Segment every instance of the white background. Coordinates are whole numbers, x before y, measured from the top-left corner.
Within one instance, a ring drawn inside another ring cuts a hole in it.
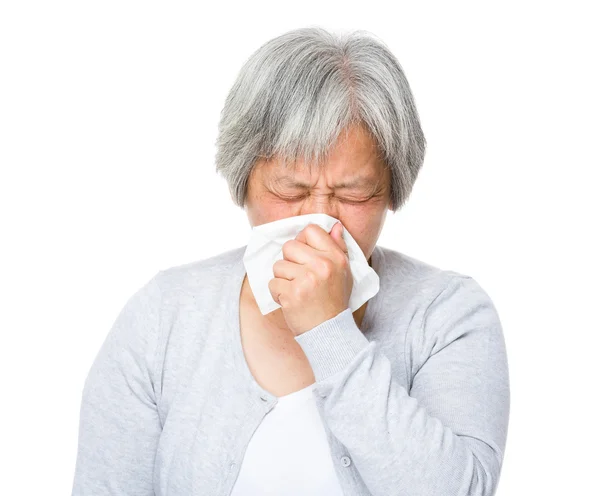
[[[395,2],[264,2],[232,3],[120,2],[2,2],[0,9],[0,209],[2,217],[2,339],[0,349],[3,495],[70,494],[75,461],[80,397],[86,374],[115,317],[129,296],[158,270],[200,259],[246,244],[250,230],[244,211],[232,205],[225,182],[214,170],[215,141],[220,110],[241,65],[263,42],[290,29],[314,24],[336,31],[367,29],[386,43],[400,60],[413,90],[428,145],[425,163],[408,203],[399,213],[389,215],[378,243],[441,267],[473,275],[493,298],[503,323],[510,367],[511,409],[508,440],[498,492],[499,496],[589,494],[597,490],[600,438],[598,401],[599,287],[598,203],[599,131],[598,18],[589,2]]]

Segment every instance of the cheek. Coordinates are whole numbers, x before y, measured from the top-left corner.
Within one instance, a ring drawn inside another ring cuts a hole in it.
[[[346,206],[340,210],[340,219],[345,227],[356,241],[363,249],[363,251],[368,250],[375,244],[381,230],[385,217],[385,210],[382,212],[381,206],[373,205],[363,205],[359,206]]]
[[[340,209],[340,219],[345,228],[349,231],[352,236],[358,243],[360,239],[368,238],[370,232],[376,230],[376,226],[373,225],[377,222],[373,215],[372,209],[362,206],[351,206]]]
[[[296,215],[293,205],[288,202],[274,199],[268,195],[265,195],[261,198],[255,199],[252,208],[252,215],[253,225],[259,225]]]

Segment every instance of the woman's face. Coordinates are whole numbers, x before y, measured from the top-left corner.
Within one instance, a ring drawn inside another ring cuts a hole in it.
[[[378,158],[375,144],[368,133],[360,126],[350,128],[347,138],[341,134],[322,168],[298,162],[286,168],[275,157],[269,160],[261,159],[256,163],[249,180],[245,209],[252,227],[284,218],[314,213],[325,213],[340,220],[361,248],[367,259],[369,259],[382,229],[387,211],[390,207],[390,173]]]

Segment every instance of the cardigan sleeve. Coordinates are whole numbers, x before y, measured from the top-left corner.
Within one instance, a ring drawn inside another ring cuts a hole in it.
[[[153,496],[153,468],[158,439],[162,429],[155,398],[154,375],[152,371],[159,327],[160,290],[155,276],[133,295],[129,299],[119,313],[96,356],[86,377],[82,393],[79,423],[78,446],[72,492],[72,496]]]
[[[347,450],[356,468],[373,496],[405,495],[418,496],[493,496],[498,485],[507,435],[510,404],[508,365],[502,328],[497,311],[488,295],[472,277],[454,274],[444,288],[411,323],[409,329],[397,331],[406,333],[404,360],[408,369],[409,391],[392,376],[391,362],[381,350],[377,341],[369,341],[355,323],[350,308],[295,338],[304,350],[315,374],[317,399],[329,428]]]

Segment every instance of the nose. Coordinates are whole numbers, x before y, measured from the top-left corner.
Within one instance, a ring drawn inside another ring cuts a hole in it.
[[[312,193],[302,204],[301,211],[299,215],[303,215],[317,213],[324,213],[339,220],[339,208],[332,196],[327,194],[317,195]]]

